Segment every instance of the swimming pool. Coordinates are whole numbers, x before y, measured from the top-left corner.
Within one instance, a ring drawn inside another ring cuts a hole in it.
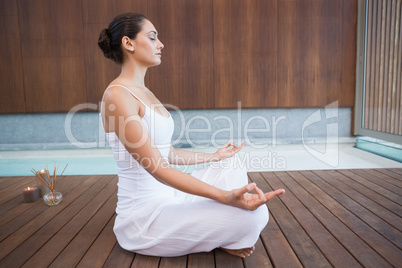
[[[59,167],[58,175],[60,175],[66,165],[68,165],[63,175],[88,175],[111,174],[117,174],[117,168],[113,156],[109,156],[83,156],[63,157],[59,156],[49,157],[30,157],[8,158],[0,158],[0,176],[34,176],[30,169],[41,170],[46,168],[46,163],[51,174],[52,174],[55,163],[60,166]],[[200,166],[173,166],[186,173],[191,173],[194,169]]]

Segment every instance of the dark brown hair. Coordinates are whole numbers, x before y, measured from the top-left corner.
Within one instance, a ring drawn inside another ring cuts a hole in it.
[[[100,33],[98,41],[98,45],[101,49],[105,57],[110,59],[114,61],[120,65],[123,61],[123,51],[121,45],[121,40],[125,35],[131,39],[135,39],[138,33],[141,31],[144,19],[149,20],[146,16],[138,13],[125,13],[120,15],[119,15],[112,20],[107,28],[102,30]]]

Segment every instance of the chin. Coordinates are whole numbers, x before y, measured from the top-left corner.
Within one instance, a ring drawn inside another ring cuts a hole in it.
[[[154,62],[151,66],[159,66],[161,63],[161,61],[156,61],[158,62]]]

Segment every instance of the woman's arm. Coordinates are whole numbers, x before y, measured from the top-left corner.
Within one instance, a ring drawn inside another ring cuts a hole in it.
[[[230,205],[240,207],[245,209],[254,210],[281,192],[272,192],[264,194],[255,184],[250,184],[238,189],[231,191],[226,191],[203,182],[188,174],[171,167],[160,153],[157,147],[153,142],[149,134],[146,130],[138,113],[140,103],[131,99],[129,93],[111,88],[105,95],[105,107],[113,103],[116,108],[114,111],[106,111],[106,120],[110,125],[122,143],[135,160],[136,160],[156,179],[161,182],[184,192],[208,198]],[[244,195],[248,192],[254,190],[258,193],[251,195]]]
[[[168,159],[170,164],[179,165],[193,165],[202,163],[219,161],[225,158],[232,156],[242,149],[242,147],[247,143],[244,143],[239,147],[232,143],[233,142],[229,142],[219,149],[214,153],[205,153],[193,152],[176,148],[171,145]]]

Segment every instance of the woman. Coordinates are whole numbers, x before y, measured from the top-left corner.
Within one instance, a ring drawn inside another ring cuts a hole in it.
[[[234,156],[244,145],[238,147],[230,142],[212,154],[195,153],[174,148],[170,143],[174,127],[172,117],[150,90],[144,85],[144,78],[148,68],[160,64],[164,45],[160,42],[156,29],[143,14],[128,13],[115,17],[106,29],[102,30],[99,37],[98,44],[106,57],[121,65],[121,73],[106,89],[102,100],[101,115],[104,129],[114,154],[119,172],[117,214],[114,229],[117,239],[122,248],[142,254],[158,256],[177,256],[220,248],[231,254],[242,257],[248,256],[253,252],[255,243],[268,220],[268,212],[265,203],[277,195],[284,193],[282,189],[264,194],[255,184],[248,184],[246,170],[235,166]],[[204,162],[213,162],[210,166],[195,171],[190,175],[173,168],[169,164],[196,164]],[[249,194],[254,190],[257,194]]]

